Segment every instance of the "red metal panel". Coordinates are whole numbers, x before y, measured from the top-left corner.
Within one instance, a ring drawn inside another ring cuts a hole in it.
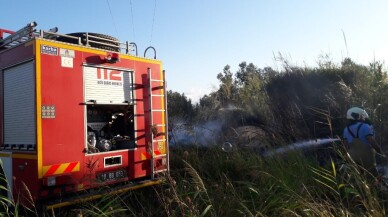
[[[0,137],[1,147],[3,144],[3,120],[4,122],[3,117],[4,117],[3,113],[4,109],[3,111],[4,104],[3,106],[4,98],[4,91],[2,86],[0,89],[0,124],[1,122],[0,127]],[[3,87],[3,74],[1,70],[0,73],[0,83]]]
[[[82,166],[81,171],[85,171],[80,178],[79,176],[79,183],[83,186],[82,188],[84,189],[101,186],[101,185],[105,185],[108,183],[102,183],[96,179],[97,174],[104,172],[111,171],[120,170],[118,169],[128,168],[129,162],[128,163],[129,155],[128,151],[124,150],[122,151],[108,152],[96,154],[86,155],[85,158],[85,162]],[[107,166],[104,167],[104,158],[108,157],[109,158],[115,156],[120,156],[122,160],[121,165]],[[130,168],[128,172],[128,177],[133,178],[133,170]]]
[[[27,206],[31,206],[30,196],[31,195],[33,200],[36,201],[38,198],[38,193],[41,186],[36,183],[39,183],[37,171],[37,163],[36,159],[31,159],[13,158],[13,167],[12,171],[14,178],[14,192],[13,192],[15,200]]]
[[[55,117],[47,118],[42,118],[42,162],[43,166],[78,161],[83,158],[84,143],[85,139],[84,128],[84,120],[83,91],[82,58],[81,52],[76,51],[73,64],[73,68],[61,67],[61,57],[59,55],[45,54],[41,54],[41,102],[42,106],[52,106],[55,110]],[[59,47],[57,47],[59,54]]]
[[[33,44],[32,42],[28,42],[28,43],[9,49],[2,52],[0,52],[0,69],[16,64],[28,59],[32,58],[34,54],[33,51]]]

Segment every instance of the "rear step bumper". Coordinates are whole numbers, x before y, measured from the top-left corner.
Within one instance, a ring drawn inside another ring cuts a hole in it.
[[[157,179],[159,180],[150,180],[142,181],[112,188],[102,190],[97,192],[91,193],[87,193],[83,195],[78,195],[67,199],[61,200],[59,203],[58,201],[54,201],[54,203],[45,205],[46,210],[50,210],[67,206],[92,200],[98,199],[104,196],[122,193],[132,190],[136,190],[137,189],[154,185],[160,184],[165,181],[161,179]]]

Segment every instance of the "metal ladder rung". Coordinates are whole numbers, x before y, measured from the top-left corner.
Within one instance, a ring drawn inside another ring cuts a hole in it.
[[[166,97],[167,95],[165,78],[164,69],[163,72],[163,76],[158,79],[153,79],[152,76],[151,70],[152,69],[148,68],[148,72],[149,86],[148,84],[149,92],[148,96],[149,100],[149,109],[147,111],[150,115],[151,135],[150,147],[152,152],[150,153],[154,153],[155,144],[160,144],[160,142],[164,142],[166,146],[167,152],[163,154],[159,155],[152,155],[150,164],[151,168],[151,178],[154,179],[157,173],[165,172],[169,170],[169,158],[167,142],[168,135],[167,114],[167,106]],[[162,115],[165,114],[164,118],[165,124],[161,124],[161,122],[157,121],[158,124],[155,124],[153,116],[155,115],[154,112],[163,112]],[[161,106],[157,103],[158,106],[153,106],[153,101],[154,97],[161,97],[162,101],[162,106],[164,100],[164,105],[161,109],[159,106]],[[161,161],[167,160],[166,161],[164,166],[168,169],[157,169],[160,167],[155,166],[157,161]],[[152,129],[156,127],[161,127],[162,132],[158,132],[154,136],[154,129]],[[153,91],[164,91],[162,92],[154,92],[157,94],[153,94]],[[152,83],[154,82],[161,82],[159,83]],[[158,109],[153,109],[156,107]]]
[[[160,158],[167,156],[166,154],[160,154],[162,155],[159,155],[155,156],[154,154],[153,158],[155,159]]]
[[[155,110],[151,110],[151,112],[164,112],[166,110],[162,109],[158,110],[157,109]]]
[[[154,171],[154,175],[155,174],[163,172],[166,172],[168,170],[166,169],[161,169],[163,170],[158,170]]]
[[[167,140],[165,139],[161,139],[157,140],[152,140],[155,142],[163,142]]]
[[[163,142],[166,140],[162,139],[153,139],[152,141],[153,143],[158,142]],[[158,134],[165,134],[167,132],[158,132]],[[161,135],[159,135],[159,136],[160,136]]]
[[[167,125],[163,124],[150,124],[150,126],[162,126],[162,127]]]
[[[9,48],[13,46],[15,46],[31,38],[34,31],[34,27],[37,25],[36,22],[33,22],[26,25],[26,26],[15,32],[14,32],[5,38],[0,40],[0,47],[4,47]]]

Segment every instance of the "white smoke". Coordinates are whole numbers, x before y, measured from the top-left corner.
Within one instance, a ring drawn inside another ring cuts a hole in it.
[[[222,132],[221,132],[223,121],[221,120],[214,120],[201,124],[194,125],[186,124],[182,121],[174,123],[175,126],[171,131],[170,143],[177,145],[182,145],[191,144],[202,145],[215,144],[219,138]]]

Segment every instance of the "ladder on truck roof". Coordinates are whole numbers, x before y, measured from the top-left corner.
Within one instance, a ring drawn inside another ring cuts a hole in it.
[[[165,78],[165,70],[162,71],[162,80],[158,79],[154,79],[152,76],[152,72],[150,68],[148,68],[149,88],[149,95],[150,117],[149,115],[150,121],[151,137],[150,141],[151,145],[150,149],[151,161],[151,178],[154,179],[156,174],[162,172],[167,170],[156,170],[155,167],[155,161],[161,159],[165,158],[168,172],[169,170],[168,133],[167,118],[167,97]],[[164,108],[159,109],[155,109],[153,103],[153,98],[158,98],[164,102]],[[162,112],[164,116],[164,123],[155,123],[154,114]],[[164,146],[164,153],[160,153],[159,150],[155,151],[155,144],[159,146]],[[152,94],[156,90],[162,90],[160,94]],[[157,137],[163,136],[164,134],[164,139],[154,139]],[[164,130],[159,133],[158,129],[162,128]],[[162,85],[152,85],[158,83]]]
[[[63,42],[92,47],[128,54],[131,52],[135,52],[135,55],[138,56],[138,52],[136,43],[127,41],[123,42],[117,41],[108,36],[102,34],[92,33],[84,32],[86,33],[81,33],[59,34],[57,26],[46,31],[41,30],[37,31],[35,28],[38,24],[35,22],[31,22],[24,27],[19,30],[15,32],[10,30],[0,29],[0,51],[6,49],[11,48],[31,39],[32,38],[41,38]],[[9,34],[8,36],[4,38],[4,34]],[[155,52],[155,50],[152,46],[146,49],[153,48]],[[156,51],[154,57],[156,60]],[[108,47],[110,49],[105,49]]]
[[[19,30],[15,32],[9,30],[1,29],[0,30],[0,49],[6,49],[15,46],[28,40],[32,37],[35,31],[34,27],[36,27],[38,23],[34,22],[31,22],[24,27]],[[11,34],[4,38],[4,33]]]

